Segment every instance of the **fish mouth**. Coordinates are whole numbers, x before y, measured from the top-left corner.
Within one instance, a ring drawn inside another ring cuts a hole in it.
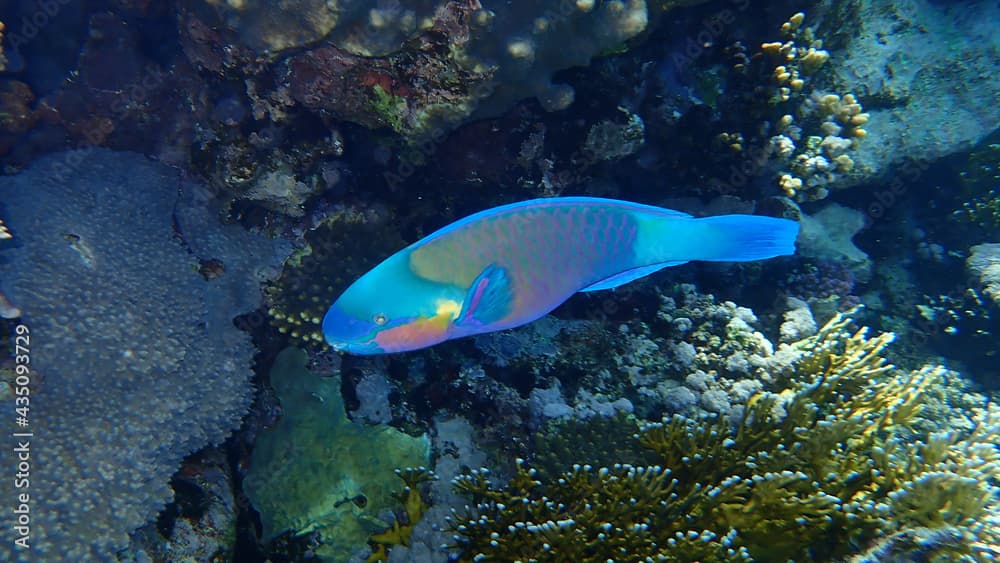
[[[328,342],[328,344],[335,352],[342,353],[346,353],[358,355],[372,355],[384,353],[381,347],[373,341],[361,342]]]

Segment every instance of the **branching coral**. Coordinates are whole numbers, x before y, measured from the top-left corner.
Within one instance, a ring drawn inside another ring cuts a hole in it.
[[[738,152],[745,151],[744,145],[750,145],[760,152],[762,161],[772,160],[778,164],[777,184],[785,194],[801,201],[819,200],[827,196],[830,185],[841,175],[852,172],[855,164],[849,154],[867,134],[862,127],[869,119],[853,94],[838,95],[823,92],[810,86],[810,80],[830,58],[811,27],[804,27],[805,13],[798,12],[781,26],[783,41],[763,43],[760,52],[748,58],[738,49],[734,70],[744,77],[763,84],[754,88],[751,114],[759,114],[765,121],[762,128],[765,139],[756,132],[726,132],[718,136],[720,143]],[[758,98],[767,99],[767,106],[762,108]]]
[[[369,538],[369,542],[373,547],[371,555],[366,559],[368,563],[386,562],[388,550],[399,545],[408,546],[414,528],[419,522],[430,507],[421,490],[423,484],[436,479],[434,472],[422,467],[415,468],[409,467],[401,470],[397,469],[394,473],[404,482],[404,487],[401,492],[394,494],[394,498],[403,506],[402,516],[397,515],[391,527],[385,531],[373,534]]]
[[[948,420],[921,420],[921,409],[947,377],[943,368],[933,366],[907,373],[887,363],[881,354],[892,339],[891,333],[868,338],[865,331],[848,332],[849,319],[839,314],[814,336],[792,345],[788,351],[798,356],[790,375],[779,377],[781,384],[752,398],[735,424],[719,416],[693,418],[677,415],[643,427],[634,435],[638,443],[655,454],[658,464],[638,467],[622,463],[600,468],[577,464],[557,477],[545,479],[521,461],[511,482],[503,486],[482,469],[455,480],[455,486],[473,499],[475,508],[454,518],[453,527],[463,561],[555,560],[598,561],[623,558],[654,561],[733,560],[832,560],[846,557],[885,536],[925,529],[955,531],[955,542],[923,545],[922,554],[969,561],[996,554],[997,475],[1000,470],[1000,409],[981,402],[974,408],[970,429],[946,431]],[[936,424],[943,428],[926,439],[914,430]],[[947,414],[953,419],[966,416],[956,408]]]

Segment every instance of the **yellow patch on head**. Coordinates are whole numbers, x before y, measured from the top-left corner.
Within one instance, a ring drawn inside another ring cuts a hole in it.
[[[449,316],[451,320],[457,319],[462,309],[462,304],[454,300],[448,299],[441,299],[436,302],[436,315],[439,316],[445,315]]]

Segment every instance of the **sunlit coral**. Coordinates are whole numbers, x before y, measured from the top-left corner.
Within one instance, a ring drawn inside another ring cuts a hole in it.
[[[816,334],[787,348],[798,357],[788,375],[779,376],[773,390],[754,395],[735,424],[724,418],[675,416],[641,427],[634,435],[638,443],[656,455],[655,465],[612,464],[601,468],[578,463],[557,476],[544,477],[521,461],[513,478],[504,486],[486,470],[474,471],[454,483],[476,503],[468,512],[456,515],[453,525],[462,561],[513,560],[529,556],[544,561],[565,557],[579,561],[600,561],[624,557],[667,561],[712,560],[837,560],[861,551],[887,535],[923,529],[956,530],[954,543],[924,546],[924,554],[970,561],[995,553],[996,533],[991,524],[996,518],[1000,410],[979,400],[968,430],[945,431],[947,420],[923,421],[921,410],[947,377],[945,369],[931,366],[910,372],[897,369],[881,356],[893,335],[866,336],[866,330],[848,331],[849,319],[839,314]],[[923,439],[914,429],[939,424],[943,430]],[[953,418],[967,416],[957,407],[947,414]]]

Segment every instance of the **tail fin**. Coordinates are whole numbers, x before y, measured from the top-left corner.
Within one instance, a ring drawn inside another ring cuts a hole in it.
[[[695,219],[699,227],[698,231],[701,236],[697,260],[712,261],[731,261],[735,262],[759,260],[785,255],[792,255],[795,251],[795,241],[799,231],[799,224],[791,220],[762,216],[740,215],[725,215]]]

